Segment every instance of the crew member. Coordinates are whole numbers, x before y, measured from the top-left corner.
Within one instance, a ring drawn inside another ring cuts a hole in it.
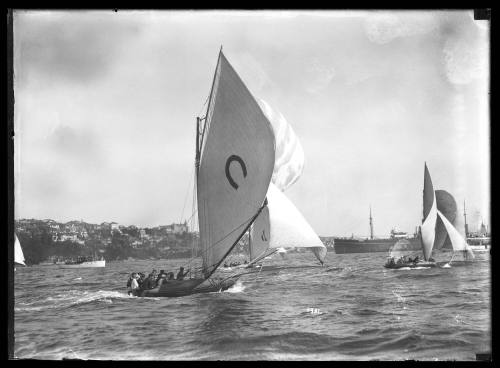
[[[184,274],[184,267],[180,267],[179,272],[177,274],[176,279],[179,280],[183,280],[185,276],[190,272],[188,271],[187,270]]]

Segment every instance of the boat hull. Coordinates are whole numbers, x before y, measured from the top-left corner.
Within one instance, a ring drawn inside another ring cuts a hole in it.
[[[75,264],[66,264],[58,265],[62,268],[101,268],[105,267],[105,260],[100,260],[98,261],[92,261]]]
[[[433,267],[437,267],[437,264],[433,262],[421,262],[417,263],[404,263],[402,264],[384,265],[385,268],[392,269],[411,268],[419,268],[426,267],[424,268]]]
[[[386,252],[387,252],[401,239],[391,238],[384,239],[364,240],[350,239],[334,238],[334,249],[336,254],[357,253]],[[409,246],[404,250],[413,251],[420,251],[422,248],[420,238],[408,238]]]
[[[172,280],[166,281],[159,287],[147,290],[140,290],[132,292],[132,295],[140,297],[180,297],[200,293],[215,292],[227,290],[229,288],[234,285],[235,281],[234,279],[225,280],[221,282],[214,282],[204,286],[200,285],[207,280],[204,279],[190,279],[186,280]]]

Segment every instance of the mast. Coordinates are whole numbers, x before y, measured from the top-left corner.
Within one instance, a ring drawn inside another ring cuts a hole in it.
[[[370,214],[369,218],[370,228],[370,239],[373,240],[373,225],[371,209],[371,204],[370,207]]]
[[[199,127],[200,123],[200,119],[198,116],[196,119],[196,143],[195,162],[195,169],[196,181],[197,183],[199,167],[200,161],[199,163],[200,155],[200,150],[199,143],[200,145],[199,138],[200,132]]]
[[[465,235],[467,238],[468,234],[468,227],[466,214],[465,199],[464,201],[464,221]]]
[[[249,261],[253,260],[252,259],[252,255],[253,257],[252,253],[251,234],[251,226],[248,230],[248,245],[249,257]]]

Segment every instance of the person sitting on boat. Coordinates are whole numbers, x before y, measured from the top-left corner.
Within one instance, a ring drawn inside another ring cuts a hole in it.
[[[417,255],[414,259],[413,261],[415,264],[419,262],[419,256]]]
[[[179,272],[177,274],[176,279],[179,280],[183,280],[185,276],[190,272],[188,271],[187,270],[184,274],[184,267],[180,267]]]
[[[167,274],[165,273],[161,273],[157,282],[157,287],[161,287],[161,286],[167,279]]]
[[[228,267],[227,262],[226,264],[225,262],[223,267],[227,268]]]
[[[166,274],[164,270],[160,270],[160,272],[157,277],[156,280],[156,282],[158,282],[162,276],[163,275],[164,275],[168,276],[167,272]]]
[[[429,262],[435,262],[435,261],[431,256],[429,259]]]
[[[168,280],[174,280],[175,278],[175,276],[173,272],[169,272],[168,275]]]
[[[131,273],[127,281],[127,287],[129,290],[130,291],[132,279],[133,279],[133,273]]]
[[[145,274],[141,272],[139,272],[139,276],[138,281],[139,287],[143,288],[142,287],[142,283],[143,284],[146,278]]]
[[[130,285],[131,290],[129,291],[129,295],[134,293],[135,291],[139,289],[139,285],[137,281],[137,280],[139,277],[140,276],[136,273],[134,273],[131,282],[131,287]]]
[[[145,279],[141,285],[142,288],[145,289],[152,289],[156,287],[156,279],[153,274],[154,273],[150,273],[146,279]]]
[[[414,262],[412,258],[410,257],[408,257],[408,263],[413,263]]]

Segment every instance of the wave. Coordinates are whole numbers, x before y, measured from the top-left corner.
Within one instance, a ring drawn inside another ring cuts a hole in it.
[[[235,284],[223,292],[230,293],[242,293],[245,289],[246,288],[241,281],[242,280],[238,280]]]
[[[30,305],[26,307],[15,307],[14,311],[18,312],[31,311],[38,311],[48,309],[63,309],[87,304],[97,302],[112,304],[114,299],[128,299],[132,297],[124,293],[116,291],[105,291],[101,290],[94,292],[71,290],[70,291],[45,298],[25,305]],[[22,302],[17,305],[23,304]]]

